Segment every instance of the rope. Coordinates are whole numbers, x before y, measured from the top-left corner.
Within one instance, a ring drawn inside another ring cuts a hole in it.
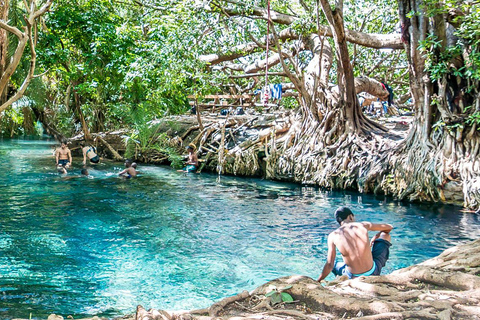
[[[268,85],[268,68],[269,68],[268,64],[269,44],[269,36],[270,16],[270,0],[267,0],[267,24],[266,45],[266,57],[265,78],[264,99],[263,101],[264,107],[268,104],[269,97],[269,93],[270,91]]]

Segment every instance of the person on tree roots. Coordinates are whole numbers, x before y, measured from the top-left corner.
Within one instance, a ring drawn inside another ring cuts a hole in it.
[[[336,220],[340,225],[340,227],[328,235],[328,247],[327,260],[318,281],[325,279],[331,271],[338,276],[346,275],[350,279],[361,276],[379,275],[389,257],[389,250],[391,237],[389,233],[394,227],[389,224],[376,224],[368,222],[356,222],[354,215],[350,209],[346,207],[341,207],[336,210],[335,215]],[[343,258],[343,263],[335,261],[337,247]],[[368,231],[379,231],[369,242]]]
[[[185,164],[186,165],[182,170],[178,170],[178,171],[183,172],[196,172],[198,167],[198,158],[195,151],[195,147],[192,143],[186,147],[186,151],[188,152],[188,159]]]

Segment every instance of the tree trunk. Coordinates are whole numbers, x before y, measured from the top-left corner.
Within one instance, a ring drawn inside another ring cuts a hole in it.
[[[6,69],[8,42],[9,44],[7,31],[1,27],[0,32],[0,75],[2,75]],[[9,0],[0,0],[0,20],[8,21],[9,4]],[[2,105],[7,101],[7,97],[8,85],[0,93],[0,105]]]
[[[91,138],[90,132],[81,109],[80,102],[80,98],[75,88],[76,84],[76,82],[73,86],[74,101],[78,117],[82,126],[82,130],[84,134],[85,140],[89,141]]]
[[[446,30],[454,25],[447,26],[444,15],[427,16],[428,11],[434,9],[438,11],[440,3],[434,4],[434,7],[425,7],[423,2],[402,0],[398,2],[403,38],[408,57],[410,77],[410,86],[416,115],[412,130],[405,141],[390,158],[388,166],[392,168],[391,173],[395,178],[391,185],[384,185],[384,190],[399,198],[407,198],[411,200],[439,201],[445,199],[445,192],[452,186],[462,185],[464,195],[464,205],[476,209],[480,204],[480,169],[478,161],[479,145],[480,138],[476,129],[478,125],[472,118],[478,110],[476,101],[480,101],[478,90],[479,81],[463,75],[459,71],[468,67],[467,61],[474,58],[467,55],[479,49],[465,38],[462,42],[463,57],[445,58],[449,43]],[[426,51],[421,52],[419,48],[422,41]],[[436,74],[432,75],[428,70],[436,67]],[[416,13],[410,17],[411,11]],[[458,46],[457,42],[452,44]]]

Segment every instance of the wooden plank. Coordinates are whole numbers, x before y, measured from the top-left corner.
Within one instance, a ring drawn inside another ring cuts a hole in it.
[[[240,107],[250,107],[253,105],[251,104],[235,105],[231,105],[213,104],[199,104],[199,106],[203,108],[216,107],[220,107],[224,108],[235,107],[233,108]]]
[[[242,98],[245,99],[249,99],[253,96],[252,95],[244,94],[242,95],[207,95],[199,97],[196,98],[201,99],[238,99]],[[188,99],[195,99],[196,97],[192,95],[187,96]]]

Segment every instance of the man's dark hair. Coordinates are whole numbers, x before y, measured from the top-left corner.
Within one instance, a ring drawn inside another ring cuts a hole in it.
[[[347,207],[344,207],[346,206],[338,208],[335,212],[335,217],[336,221],[340,224],[345,220],[351,215],[353,216],[353,214],[351,210]]]
[[[65,139],[61,141],[61,143],[67,145],[68,141]]]
[[[83,175],[87,175],[88,173],[87,169],[83,168],[81,171],[82,176]]]

